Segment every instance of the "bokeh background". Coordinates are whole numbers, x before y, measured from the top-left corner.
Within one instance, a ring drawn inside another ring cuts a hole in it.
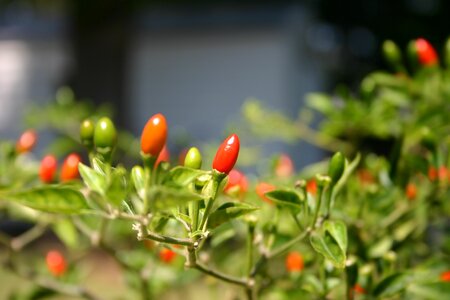
[[[15,1],[0,0],[0,133],[3,138],[16,138],[23,129],[20,120],[28,102],[45,103],[52,100],[58,87],[65,85],[70,86],[78,97],[88,99],[97,103],[111,103],[119,126],[138,135],[149,116],[162,111],[168,118],[172,135],[187,135],[198,141],[220,140],[226,126],[238,119],[242,103],[249,97],[257,98],[267,105],[294,117],[302,105],[305,93],[316,91],[330,92],[340,84],[353,85],[367,72],[384,66],[380,56],[379,46],[384,39],[393,39],[402,47],[411,39],[421,36],[428,38],[439,51],[450,27],[450,2],[442,0],[360,1],[253,1],[249,0],[181,1],[172,0],[156,1],[29,0]],[[303,160],[296,163],[302,165],[315,160],[322,155],[311,147],[302,145]],[[283,146],[288,153],[298,151],[299,145]]]

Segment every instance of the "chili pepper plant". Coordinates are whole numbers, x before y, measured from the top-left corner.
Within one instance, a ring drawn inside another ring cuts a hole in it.
[[[97,251],[114,261],[126,282],[125,297],[147,299],[163,297],[166,290],[191,287],[195,299],[202,297],[203,277],[226,284],[231,298],[246,299],[443,299],[450,294],[449,270],[450,239],[448,235],[449,219],[449,141],[450,80],[448,67],[441,67],[437,53],[425,39],[418,39],[409,44],[406,52],[410,61],[406,67],[398,46],[390,40],[384,43],[383,52],[394,73],[378,72],[370,74],[362,81],[359,93],[341,92],[336,96],[316,94],[307,98],[309,107],[301,112],[298,120],[292,120],[279,113],[270,112],[253,100],[244,106],[244,121],[215,150],[215,154],[204,158],[199,148],[192,144],[179,163],[171,162],[167,146],[171,136],[168,130],[169,121],[161,112],[151,116],[141,132],[139,149],[133,148],[139,160],[132,164],[117,153],[130,153],[121,141],[122,135],[129,142],[129,135],[118,132],[112,119],[98,114],[78,120],[78,136],[70,135],[77,145],[63,157],[49,151],[38,160],[30,153],[39,135],[29,130],[16,142],[2,142],[0,154],[0,194],[2,214],[16,220],[26,220],[31,228],[18,235],[0,234],[2,268],[34,283],[29,291],[11,291],[10,299],[31,299],[58,294],[88,299],[118,299],[113,286],[101,289],[85,283],[82,265]],[[329,158],[297,171],[290,156],[280,154],[256,176],[244,173],[238,166],[267,161],[251,153],[250,142],[255,136],[267,139],[281,138],[287,141],[306,140],[330,152]],[[62,243],[39,251],[30,251],[33,242],[45,235],[52,231]],[[312,109],[324,114],[318,130],[311,127]],[[450,56],[450,44],[447,42],[446,59]],[[219,295],[226,299],[226,292]]]

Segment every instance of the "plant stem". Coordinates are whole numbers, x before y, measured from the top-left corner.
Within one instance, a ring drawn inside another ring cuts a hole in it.
[[[299,242],[305,238],[312,232],[312,228],[309,228],[303,232],[289,241],[275,249],[266,255],[268,259],[278,256],[282,254],[294,245]]]
[[[206,274],[219,279],[226,282],[242,286],[248,289],[249,285],[246,279],[232,276],[212,269],[198,262],[197,261],[195,248],[192,245],[187,248],[188,252],[186,264],[186,267],[196,269]]]
[[[46,230],[47,228],[47,224],[43,224],[39,223],[21,235],[17,237],[12,239],[10,243],[11,247],[14,251],[18,251],[20,250],[28,244],[40,237]]]
[[[44,288],[49,289],[63,295],[66,295],[74,297],[78,297],[90,300],[99,300],[101,299],[84,288],[80,286],[67,284],[48,278],[43,278],[38,276],[33,272],[29,270],[24,272],[20,272],[16,267],[9,263],[4,265],[7,268],[19,276],[28,280]]]
[[[304,229],[302,225],[297,217],[297,216],[293,211],[291,214],[296,224],[301,231],[305,230]]]
[[[244,279],[228,275],[218,271],[211,269],[206,266],[202,264],[197,262],[194,268],[204,273],[214,277],[222,280],[223,281],[234,284],[240,285],[247,288],[248,285],[246,280]]]
[[[162,243],[173,244],[188,246],[192,246],[194,244],[193,240],[185,238],[179,238],[161,235],[151,231],[147,230],[143,224],[136,224],[136,227],[135,227],[138,231],[138,237],[137,235],[138,240],[152,240],[157,241]]]
[[[251,272],[253,265],[253,257],[254,251],[253,243],[254,239],[255,227],[253,223],[249,223],[248,225],[247,244],[247,275],[249,276]]]
[[[322,199],[323,193],[324,188],[320,186],[318,188],[318,195],[317,199],[318,199],[317,205],[314,216],[311,226],[312,227],[314,228],[317,221],[321,206]]]

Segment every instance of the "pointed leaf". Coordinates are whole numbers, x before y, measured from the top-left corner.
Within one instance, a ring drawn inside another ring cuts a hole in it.
[[[433,282],[435,283],[422,284],[418,285],[412,284],[408,287],[408,292],[412,293],[417,297],[421,299],[428,300],[441,299],[445,299],[449,297],[450,293],[450,284],[447,282]]]
[[[46,186],[44,187],[39,187],[13,193],[10,193],[4,196],[7,199],[13,200],[23,205],[39,210],[49,212],[71,214],[81,213],[84,210],[90,209],[89,208],[83,195],[78,191],[68,187],[62,186]]]
[[[167,209],[179,206],[184,205],[190,201],[198,201],[204,198],[201,195],[182,188],[155,185],[149,188],[149,199],[151,199],[151,205],[156,209]]]
[[[300,195],[296,192],[292,190],[275,190],[269,192],[265,194],[265,196],[281,207],[285,207],[291,210],[297,211],[300,210],[304,199],[300,197]]]
[[[103,194],[104,190],[106,186],[106,182],[105,175],[87,166],[82,163],[79,163],[78,168],[81,176],[84,182],[89,189],[97,192],[101,194]]]
[[[119,167],[114,169],[110,176],[110,181],[105,195],[108,201],[117,207],[121,205],[122,202],[125,198],[127,194],[128,188],[127,182],[126,171],[123,167]]]
[[[146,180],[144,170],[141,166],[134,166],[131,171],[131,179],[134,185],[136,191],[138,195],[141,199],[144,199],[145,195],[145,182]]]
[[[216,227],[224,223],[254,211],[258,209],[257,208],[244,203],[236,202],[228,202],[223,204],[209,216],[208,223],[209,227]]]
[[[405,289],[410,280],[410,276],[405,273],[394,273],[394,274],[387,276],[376,285],[373,292],[374,296],[381,298],[388,297],[396,294],[400,292]]]
[[[61,219],[54,223],[53,228],[54,232],[65,245],[70,248],[74,248],[78,245],[79,241],[79,236],[74,224],[67,219]]]
[[[344,223],[340,221],[326,221],[320,230],[311,234],[310,239],[311,244],[314,249],[328,259],[338,268],[344,268],[346,260],[347,236],[347,231]]]
[[[171,170],[166,178],[165,177],[165,182],[172,182],[177,185],[184,186],[188,185],[189,184],[198,178],[200,176],[209,173],[203,170],[194,169],[186,167],[181,166],[177,166]]]
[[[324,230],[329,232],[329,233],[335,240],[343,252],[346,253],[348,240],[347,239],[347,229],[345,223],[341,221],[328,221],[328,220],[324,222],[323,226]]]

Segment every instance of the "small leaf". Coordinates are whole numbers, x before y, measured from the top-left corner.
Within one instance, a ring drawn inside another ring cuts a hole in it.
[[[96,157],[94,157],[92,161],[92,166],[95,171],[101,174],[105,175],[106,173],[106,169],[107,167],[103,161]]]
[[[183,205],[190,201],[198,201],[204,199],[201,195],[190,191],[186,189],[181,189],[181,188],[156,185],[149,188],[149,199],[151,199],[151,204],[154,208],[159,209],[167,209]]]
[[[185,186],[191,183],[195,180],[202,175],[208,174],[207,173],[207,172],[202,170],[194,169],[186,167],[180,166],[173,168],[165,179],[165,182],[171,181],[172,182],[176,184],[176,185]]]
[[[145,198],[145,182],[146,180],[144,170],[141,166],[134,166],[131,171],[131,178],[137,193],[140,198],[143,199]]]
[[[84,210],[89,209],[86,201],[83,195],[78,191],[68,187],[62,186],[47,186],[43,187],[39,187],[26,190],[5,195],[7,199],[13,200],[23,205],[39,210],[49,212],[71,214],[81,213]]]
[[[219,207],[209,216],[208,223],[209,227],[216,227],[224,223],[254,211],[258,209],[257,208],[244,203],[236,202],[228,202],[223,204]]]
[[[110,181],[105,195],[108,200],[109,201],[116,206],[119,206],[125,198],[127,194],[128,188],[127,184],[126,171],[123,167],[119,167],[114,169],[110,176]]]
[[[75,248],[77,245],[78,247],[79,239],[78,233],[73,223],[66,219],[61,219],[54,223],[53,228],[54,232],[65,245],[70,248]]]
[[[341,221],[328,221],[328,220],[324,222],[323,226],[324,230],[329,232],[330,234],[336,241],[343,252],[346,253],[348,240],[347,239],[347,229],[345,223]]]
[[[325,115],[329,115],[328,114],[333,112],[334,110],[333,104],[331,100],[329,95],[321,93],[311,93],[306,96],[306,102],[308,107],[316,110],[320,112]]]
[[[378,283],[373,292],[374,296],[382,298],[391,296],[400,292],[405,289],[410,280],[410,278],[407,274],[403,273],[395,273],[386,277],[382,281]]]
[[[87,166],[82,163],[79,163],[78,168],[81,176],[84,182],[89,189],[97,192],[101,194],[103,194],[106,186],[105,174],[93,169]]]
[[[275,190],[267,193],[264,195],[278,205],[292,210],[297,211],[302,208],[303,200],[297,192],[290,190]]]
[[[340,221],[326,221],[320,230],[311,234],[310,239],[311,244],[314,249],[328,259],[338,268],[344,268],[346,260],[347,236],[347,231],[344,223]]]
[[[381,257],[392,248],[393,241],[390,237],[386,236],[380,240],[373,243],[368,250],[368,256],[371,258],[377,258]]]

